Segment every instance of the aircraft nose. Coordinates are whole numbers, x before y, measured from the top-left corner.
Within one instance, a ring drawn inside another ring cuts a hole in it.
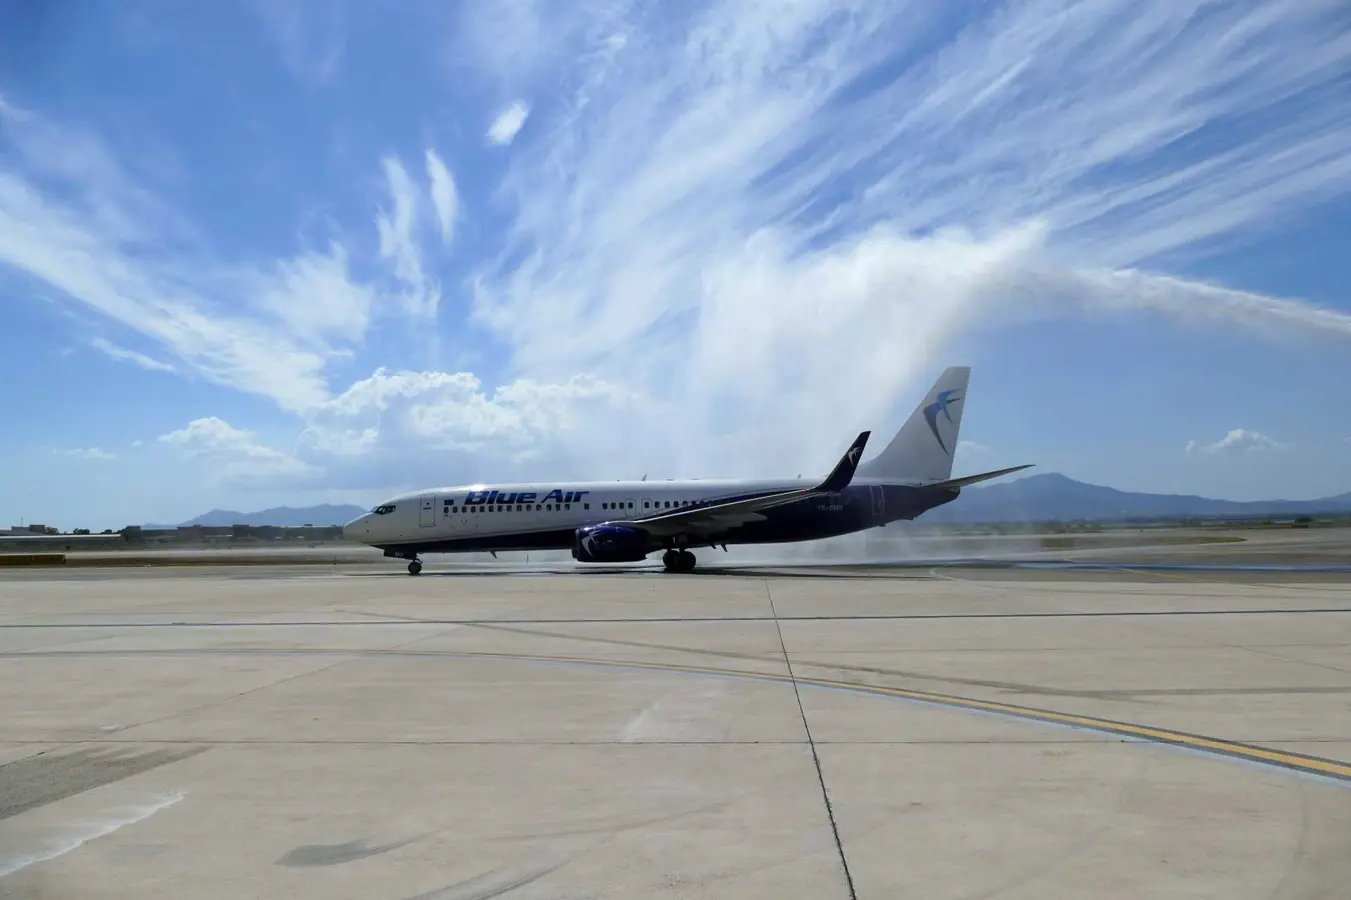
[[[363,515],[347,523],[343,527],[342,532],[345,539],[355,541],[359,541],[366,536],[369,530],[367,517]]]

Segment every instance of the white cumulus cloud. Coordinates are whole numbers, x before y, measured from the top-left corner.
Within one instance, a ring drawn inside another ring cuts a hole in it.
[[[177,448],[188,456],[210,463],[213,468],[213,474],[221,480],[234,482],[263,481],[280,477],[292,477],[311,473],[311,467],[294,457],[258,442],[252,432],[234,427],[218,417],[202,417],[189,422],[185,427],[159,436],[158,442]]]
[[[636,423],[638,398],[620,386],[578,375],[552,384],[522,378],[493,389],[486,388],[475,375],[465,372],[379,370],[354,384],[348,390],[310,412],[300,446],[305,459],[356,472],[382,472],[389,459],[406,459],[421,467],[463,465],[490,460],[500,466],[546,455],[555,461],[581,449],[589,440],[607,441],[612,422]]]
[[[1275,440],[1259,432],[1240,428],[1230,430],[1222,439],[1212,443],[1202,444],[1192,440],[1187,443],[1186,450],[1188,455],[1202,454],[1207,455],[1238,452],[1287,449],[1289,444]]]

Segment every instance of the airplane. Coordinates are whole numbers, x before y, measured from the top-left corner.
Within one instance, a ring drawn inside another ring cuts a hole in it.
[[[816,483],[788,480],[738,481],[687,480],[526,484],[477,484],[410,492],[391,498],[343,526],[345,538],[384,550],[384,556],[408,560],[409,575],[422,572],[421,555],[434,553],[569,550],[577,562],[610,564],[642,561],[659,550],[666,572],[689,573],[697,563],[691,547],[797,542],[835,537],[913,518],[958,498],[961,488],[1031,467],[1022,465],[954,479],[951,471],[971,367],[948,367],[883,451],[876,458],[859,463],[871,432],[861,432],[827,477]]]

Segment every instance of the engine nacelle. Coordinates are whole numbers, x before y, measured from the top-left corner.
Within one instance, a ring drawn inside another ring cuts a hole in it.
[[[642,530],[618,525],[594,525],[576,529],[572,557],[581,562],[611,563],[624,562],[634,562],[643,560],[651,550],[649,535]]]

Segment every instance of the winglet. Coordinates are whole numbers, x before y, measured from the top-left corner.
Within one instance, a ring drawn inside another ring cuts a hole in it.
[[[869,430],[860,433],[853,443],[827,478],[815,490],[835,492],[840,491],[849,485],[856,471],[864,449],[870,435]]]

